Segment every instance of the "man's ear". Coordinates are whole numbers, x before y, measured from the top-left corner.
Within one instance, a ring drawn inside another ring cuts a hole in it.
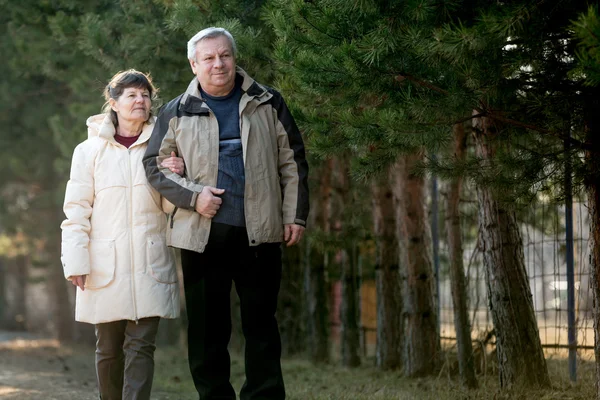
[[[189,62],[192,70],[195,75],[196,73],[196,62],[194,60],[190,59],[188,59]]]

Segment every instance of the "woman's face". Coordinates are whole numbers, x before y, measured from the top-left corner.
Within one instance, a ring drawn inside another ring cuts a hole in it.
[[[109,100],[111,107],[116,113],[120,124],[123,122],[144,122],[148,120],[150,114],[151,102],[150,94],[148,90],[144,88],[129,87],[124,89],[124,91],[118,99],[111,99]]]

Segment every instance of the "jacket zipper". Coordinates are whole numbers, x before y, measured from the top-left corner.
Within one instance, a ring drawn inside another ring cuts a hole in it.
[[[131,282],[133,305],[135,323],[138,324],[138,319],[136,299],[135,290],[135,273],[133,252],[134,248],[132,235],[133,233],[133,214],[132,210],[133,200],[132,181],[131,154],[130,149],[127,149],[128,162],[129,170],[129,183],[128,187],[129,193],[129,208],[128,206],[129,213],[130,233],[129,231],[130,250],[131,278]]]

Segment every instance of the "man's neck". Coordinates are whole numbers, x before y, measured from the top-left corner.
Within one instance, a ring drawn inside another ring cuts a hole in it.
[[[205,93],[213,97],[224,97],[231,93],[234,90],[235,86],[235,80],[234,83],[231,85],[227,87],[201,87],[201,90]]]

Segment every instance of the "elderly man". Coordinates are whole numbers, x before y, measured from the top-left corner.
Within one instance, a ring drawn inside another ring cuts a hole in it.
[[[144,159],[148,181],[177,208],[169,216],[168,245],[181,249],[188,320],[188,345],[189,363],[195,385],[201,399],[236,399],[235,392],[230,383],[230,360],[227,348],[231,333],[230,293],[233,280],[240,299],[242,328],[246,342],[245,357],[246,379],[240,393],[241,399],[285,399],[285,392],[280,363],[281,345],[275,314],[281,275],[281,244],[284,240],[288,246],[298,243],[302,237],[309,210],[307,177],[308,171],[302,138],[282,97],[277,91],[256,82],[236,65],[236,44],[230,33],[223,28],[206,28],[188,41],[188,59],[195,76],[185,93],[172,100],[161,110]],[[169,157],[173,151],[185,161],[185,175],[180,176],[161,166],[162,160]]]

